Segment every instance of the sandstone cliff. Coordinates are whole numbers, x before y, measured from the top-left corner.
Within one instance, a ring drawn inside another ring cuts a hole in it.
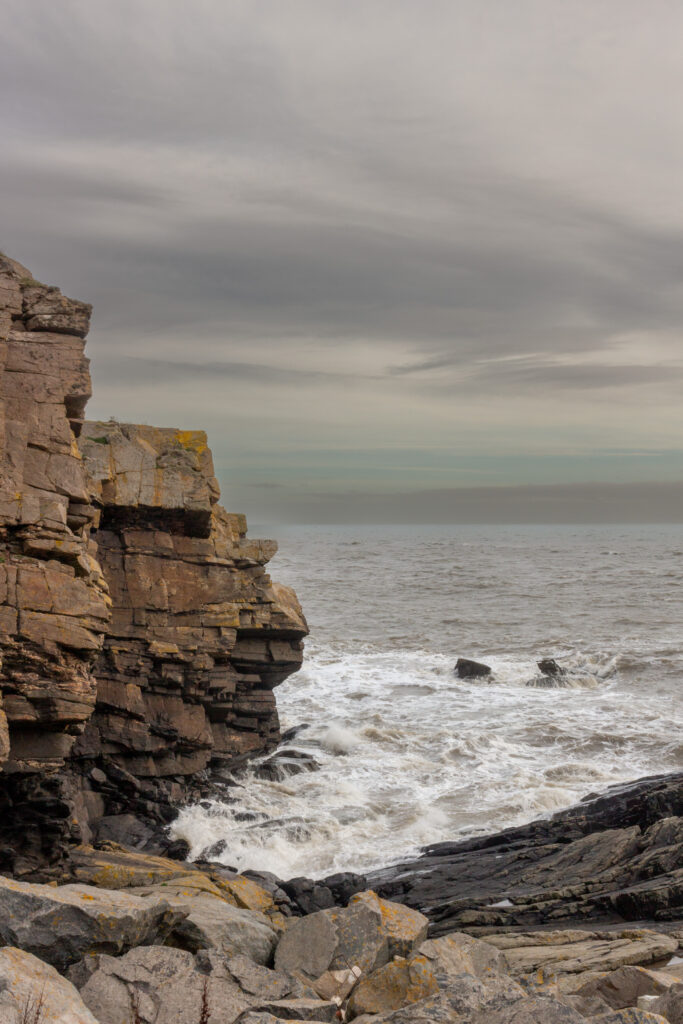
[[[198,774],[213,765],[232,765],[275,746],[280,732],[272,689],[300,666],[306,625],[294,593],[271,582],[264,567],[277,548],[273,542],[247,540],[245,519],[220,508],[210,452],[203,432],[83,421],[85,405],[91,393],[88,362],[83,353],[92,308],[36,281],[22,265],[0,256],[0,860],[17,872],[47,857],[58,857],[66,843],[89,837],[101,817],[130,810],[158,821],[171,819],[174,805],[188,797]]]

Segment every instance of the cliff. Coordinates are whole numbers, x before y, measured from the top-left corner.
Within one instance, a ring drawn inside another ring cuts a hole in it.
[[[68,844],[90,839],[101,818],[128,812],[156,821],[170,821],[174,805],[189,798],[210,767],[239,765],[245,758],[273,749],[280,735],[273,688],[300,666],[306,625],[294,592],[272,583],[264,568],[277,549],[274,542],[247,540],[245,518],[223,510],[204,433],[83,420],[91,386],[84,346],[92,308],[34,280],[22,265],[0,256],[0,865],[19,873],[61,855]]]

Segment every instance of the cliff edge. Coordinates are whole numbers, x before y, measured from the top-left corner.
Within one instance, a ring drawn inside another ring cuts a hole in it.
[[[83,419],[91,385],[84,347],[92,308],[38,282],[19,263],[0,255],[0,868],[22,874],[62,856],[67,845],[90,840],[102,819],[129,812],[160,823],[172,819],[174,806],[191,797],[210,768],[236,765],[275,746],[280,734],[273,688],[300,667],[307,626],[294,592],[271,582],[264,567],[278,548],[274,542],[247,539],[245,518],[222,509],[205,433]]]

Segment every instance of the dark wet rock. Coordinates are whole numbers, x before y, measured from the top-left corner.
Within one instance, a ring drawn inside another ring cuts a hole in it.
[[[226,840],[222,839],[215,842],[209,847],[202,851],[201,857],[201,861],[206,862],[211,862],[222,856],[226,850],[228,845]]]
[[[321,881],[330,892],[338,905],[345,905],[356,894],[368,889],[368,886],[364,875],[348,872],[332,874]]]
[[[297,906],[302,914],[311,914],[321,910],[337,906],[337,901],[329,888],[323,883],[303,877],[297,877],[290,880],[280,882],[281,886],[293,904]]]
[[[281,746],[285,744],[290,743],[304,731],[310,728],[310,723],[302,723],[285,730],[281,735]]]
[[[293,749],[279,749],[264,761],[256,765],[253,770],[253,774],[258,778],[274,781],[280,781],[288,777],[305,772],[313,772],[320,769],[320,764],[311,754]]]
[[[544,658],[537,662],[537,665],[542,674],[546,676],[555,677],[566,674],[566,670],[559,665],[555,659],[551,658]]]
[[[369,874],[366,883],[383,897],[419,909],[430,918],[433,936],[460,929],[475,934],[570,921],[589,927],[592,922],[665,921],[683,917],[683,878],[680,867],[683,850],[683,772],[667,776],[659,776],[612,788],[554,816],[488,836],[428,846],[420,858]]]
[[[184,839],[176,839],[169,844],[165,851],[165,856],[171,859],[184,862],[188,860],[191,850],[190,844]]]
[[[98,823],[95,834],[96,843],[113,842],[126,846],[131,849],[146,849],[153,840],[156,834],[154,828],[133,814],[127,813],[103,817]]]
[[[455,671],[458,676],[464,679],[489,677],[492,673],[492,669],[488,666],[470,659],[458,658],[455,667]]]

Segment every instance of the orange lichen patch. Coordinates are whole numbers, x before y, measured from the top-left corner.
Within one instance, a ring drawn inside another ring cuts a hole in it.
[[[391,955],[408,956],[417,945],[427,937],[428,921],[426,917],[417,911],[403,905],[381,899],[371,889],[353,896],[348,905],[362,904],[380,915],[382,932],[388,937]]]
[[[424,956],[418,955],[409,960],[400,959],[379,969],[368,977],[360,981],[351,998],[349,1005],[353,1016],[368,1013],[386,1013],[429,997],[439,991],[439,987],[430,964]]]
[[[207,451],[208,446],[206,432],[198,430],[175,430],[175,436],[178,442],[183,448],[193,451],[198,455],[200,455]]]
[[[235,906],[244,909],[266,913],[273,911],[275,906],[272,896],[255,882],[244,876],[240,876],[227,880],[215,877],[216,884]]]

